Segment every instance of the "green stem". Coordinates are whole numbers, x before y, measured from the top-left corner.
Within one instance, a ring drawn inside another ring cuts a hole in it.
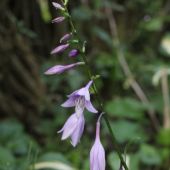
[[[120,149],[115,136],[112,129],[107,115],[105,113],[103,117],[105,121],[109,131],[111,135],[111,138],[117,153],[121,162],[121,163],[125,169],[126,170],[128,170],[128,168],[125,161],[124,160],[123,156],[121,154]],[[93,86],[92,86],[98,102],[100,107],[101,112],[102,111],[104,110],[103,105],[103,103],[99,95],[96,85],[95,80],[93,82]],[[85,63],[86,68],[90,79],[92,79],[93,74],[92,73],[90,66],[86,57],[84,53],[85,52],[82,52],[82,56],[83,60]],[[68,14],[69,17],[68,18],[70,26],[71,26],[72,32],[77,34],[77,32],[72,21],[71,15],[70,15],[68,11],[67,6],[65,6],[65,10]],[[81,40],[80,39],[80,38],[77,39]],[[78,35],[76,36],[78,37]]]

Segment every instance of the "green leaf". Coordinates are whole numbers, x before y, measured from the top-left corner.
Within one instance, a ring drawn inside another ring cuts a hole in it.
[[[10,140],[11,140],[22,133],[23,129],[22,125],[16,121],[14,120],[9,120],[5,121],[2,121],[0,125],[0,131],[1,133],[0,137],[0,141],[5,143],[9,141]]]
[[[157,142],[162,145],[167,146],[169,146],[170,148],[170,129],[161,129],[158,134],[157,138]]]
[[[87,21],[91,19],[92,15],[93,15],[91,10],[89,8],[85,7],[81,7],[74,9],[72,13],[73,18],[78,21]]]
[[[107,43],[110,47],[112,43],[112,39],[111,39],[109,34],[104,30],[98,27],[93,27],[93,30],[92,30],[95,35],[97,36],[106,43]]]
[[[140,159],[144,164],[149,165],[160,165],[161,163],[161,159],[160,154],[157,150],[157,149],[150,145],[144,144],[142,145],[141,146],[139,153]]]
[[[48,1],[46,0],[39,0],[38,2],[40,7],[41,13],[41,15],[44,21],[46,22],[50,22],[52,17],[51,18],[51,14],[49,8]]]
[[[118,141],[119,142],[121,143],[126,142],[130,140],[135,140],[133,139],[138,138],[142,140],[143,141],[145,141],[147,138],[146,134],[144,132],[140,126],[139,124],[133,122],[122,120],[118,120],[120,121],[116,121],[111,124],[113,130]]]
[[[132,154],[134,155],[130,155],[130,168],[128,169],[133,170],[139,170],[139,165],[140,161],[139,158],[139,154]]]
[[[112,169],[113,170],[118,170],[120,167],[120,160],[118,156],[115,152],[111,152],[113,153],[109,154],[108,159],[108,163]]]
[[[60,153],[53,152],[49,152],[44,154],[40,157],[39,158],[38,160],[43,162],[44,161],[60,161],[64,163],[69,163],[64,156]]]
[[[0,169],[7,170],[14,170],[15,164],[15,159],[11,152],[9,152],[11,151],[5,148],[0,146]]]
[[[139,170],[139,158],[138,154],[129,155],[131,154],[127,155],[126,162],[126,163],[130,170]],[[118,170],[120,167],[120,160],[117,154],[118,153],[113,152],[109,154],[108,159],[108,163],[112,170]]]
[[[158,31],[162,28],[163,22],[162,18],[154,18],[148,21],[144,24],[144,28],[149,31]]]
[[[118,99],[111,101],[106,104],[106,110],[110,115],[111,116],[121,117],[125,118],[138,119],[142,119],[144,116],[143,112],[144,110],[144,106],[142,106],[142,104],[136,100],[135,100],[131,98],[126,98],[122,99]]]

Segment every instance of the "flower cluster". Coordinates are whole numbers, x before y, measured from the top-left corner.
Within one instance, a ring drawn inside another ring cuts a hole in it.
[[[62,133],[61,141],[70,138],[73,147],[77,146],[83,133],[85,124],[84,110],[87,109],[89,112],[94,113],[98,113],[98,112],[92,104],[90,98],[90,90],[89,90],[94,80],[90,80],[86,85],[78,90],[75,91],[69,95],[68,94],[68,99],[60,106],[65,107],[74,107],[75,109],[74,113],[68,118],[61,130],[58,131],[58,133]],[[100,116],[99,118],[96,127],[96,138],[94,143],[90,152],[90,170],[105,170],[105,152],[103,147],[100,141]],[[51,54],[58,54],[63,52],[67,49],[71,47],[71,43],[70,41],[73,36],[74,38],[74,32],[70,32],[72,33],[66,33],[60,40],[60,45],[55,48],[51,51]],[[59,74],[74,68],[75,67],[84,64],[84,62],[77,62],[72,64],[64,65],[56,65],[48,69],[45,73],[46,75]],[[58,10],[60,10],[62,14],[66,14],[52,20],[52,23],[59,23],[65,20],[69,15],[67,12],[66,4],[61,5],[55,2],[52,2],[53,6]],[[78,49],[72,48],[68,55],[70,57],[74,57],[78,55],[79,53]]]

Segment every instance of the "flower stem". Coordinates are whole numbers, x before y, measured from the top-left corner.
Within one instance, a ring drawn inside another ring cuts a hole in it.
[[[103,114],[105,115],[103,117],[105,121],[108,128],[110,135],[111,133],[111,138],[117,153],[119,157],[120,161],[123,166],[125,170],[128,170],[128,168],[124,159],[122,155],[117,141],[110,124],[107,114]],[[103,103],[100,96],[99,95],[98,90],[96,86],[95,79],[93,82],[93,87],[92,85],[95,94],[96,96],[96,98],[100,107],[100,111],[103,111],[104,110],[103,105]],[[85,52],[81,50],[82,52],[81,53],[82,58],[85,63],[86,69],[88,73],[90,79],[92,79],[93,75],[89,64],[87,59],[84,53],[85,53]],[[74,34],[76,33],[76,37],[77,35],[79,42],[80,40],[80,39],[77,34],[77,32],[74,25],[70,14],[69,14],[67,6],[65,4],[64,8],[65,6],[65,11],[67,12],[69,17],[68,16],[69,23],[71,27],[71,29]],[[81,49],[81,47],[79,48]],[[83,44],[84,46],[84,43]]]

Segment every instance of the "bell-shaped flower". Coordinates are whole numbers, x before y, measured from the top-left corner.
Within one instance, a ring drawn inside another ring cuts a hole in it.
[[[74,68],[75,66],[82,65],[85,63],[83,62],[79,62],[75,63],[67,65],[58,65],[54,66],[47,70],[44,74],[48,75],[59,74],[63,73],[64,72]]]
[[[90,94],[89,89],[93,82],[92,79],[86,86],[78,90],[77,90],[71,94],[69,95],[68,96],[68,100],[61,105],[63,107],[74,107],[75,105],[75,111],[78,115],[82,113],[83,113],[85,107],[89,112],[95,113],[99,112],[95,109],[90,100]]]
[[[63,44],[59,46],[58,46],[50,52],[52,53],[50,54],[57,54],[62,52],[66,50],[69,46],[69,44]]]
[[[105,170],[105,163],[106,165],[105,161],[106,163],[105,158],[105,151],[101,143],[100,138],[100,122],[98,121],[96,125],[96,138],[94,143],[90,152],[90,170]]]
[[[82,113],[79,115],[78,115],[75,113],[71,115],[66,122],[63,127],[59,132],[60,134],[62,131],[62,138],[60,139],[64,140],[70,137],[71,139],[71,144],[75,147],[78,143],[79,142],[84,130],[85,121],[83,113]]]

